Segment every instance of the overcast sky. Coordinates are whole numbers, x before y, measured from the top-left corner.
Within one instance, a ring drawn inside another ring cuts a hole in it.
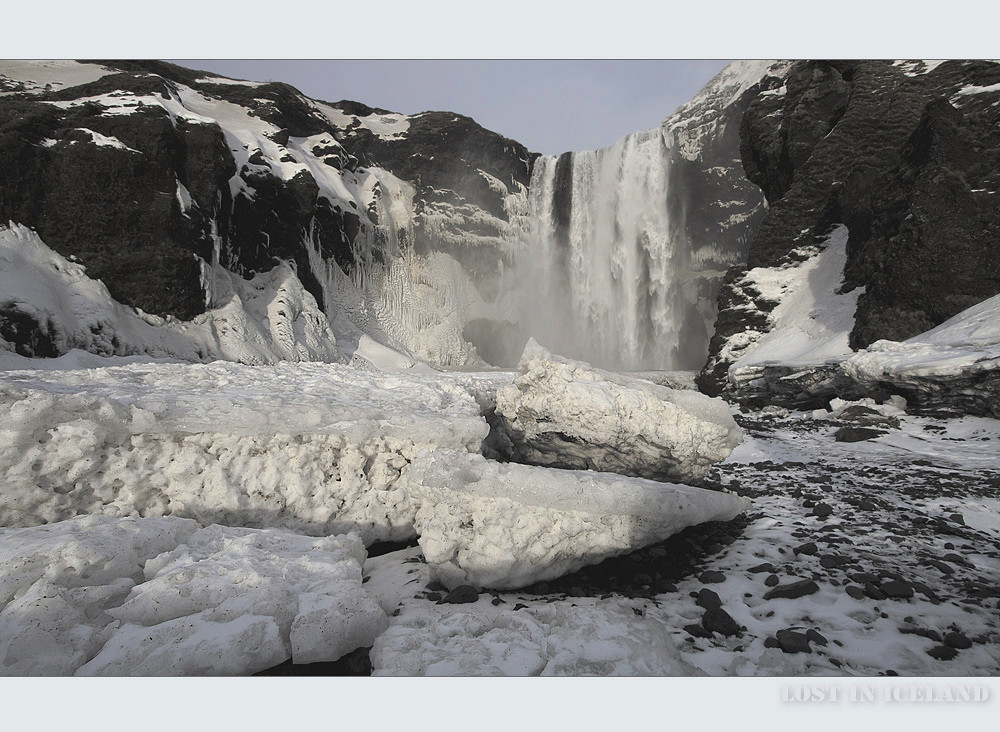
[[[403,113],[449,110],[469,116],[485,127],[521,142],[533,151],[551,154],[606,147],[630,132],[653,127],[693,95],[729,62],[725,61],[554,61],[418,60],[412,61],[332,60],[174,60],[177,64],[242,79],[287,82],[312,98],[328,101],[347,99]]]

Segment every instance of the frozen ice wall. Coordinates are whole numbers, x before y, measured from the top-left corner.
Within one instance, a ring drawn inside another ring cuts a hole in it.
[[[680,196],[669,197],[670,153],[661,127],[630,134],[609,148],[541,157],[535,164],[529,195],[530,215],[523,230],[506,283],[514,298],[509,304],[520,322],[507,332],[507,349],[518,350],[529,335],[550,345],[555,352],[612,369],[694,369],[703,361],[712,324],[692,329],[684,321],[693,317],[704,322],[715,313],[705,313],[699,278],[684,231],[684,214]]]

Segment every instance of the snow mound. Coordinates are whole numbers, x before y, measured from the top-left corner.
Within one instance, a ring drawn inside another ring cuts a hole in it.
[[[376,640],[370,655],[375,676],[678,676],[703,675],[683,660],[672,642],[669,627],[655,618],[639,616],[625,599],[595,600],[576,598],[573,606],[565,602],[514,610],[507,606],[493,607],[485,598],[472,605],[440,606],[424,603],[409,607],[393,621],[391,627]]]
[[[516,588],[551,579],[664,539],[689,526],[707,521],[730,520],[750,506],[749,501],[733,494],[590,471],[569,471],[489,461],[481,456],[443,451],[421,453],[408,469],[409,490],[421,503],[415,522],[423,554],[438,580],[451,587],[466,583],[500,589]]]
[[[693,391],[670,389],[639,379],[596,369],[585,363],[554,356],[530,338],[521,357],[515,382],[497,393],[497,412],[506,423],[503,428],[509,439],[508,452],[516,461],[557,467],[589,469],[655,479],[698,480],[705,476],[713,463],[725,459],[742,438],[742,432],[733,419],[725,402]]]
[[[367,543],[411,539],[417,505],[400,482],[401,470],[423,449],[478,450],[488,430],[475,401],[462,386],[430,376],[372,373],[334,364],[305,363],[255,367],[220,362],[202,365],[151,363],[72,371],[0,371],[0,526],[27,526],[54,522],[82,514],[159,516],[168,514],[234,526],[279,527],[307,534],[324,535],[357,531]]]
[[[122,605],[107,612],[121,623],[98,655],[78,671],[78,675],[206,675],[254,673],[291,658],[296,664],[335,660],[358,647],[367,646],[388,626],[384,611],[363,591],[361,569],[367,553],[356,534],[318,538],[305,537],[278,530],[255,530],[214,525],[196,532],[181,546],[145,563],[146,581],[134,588]]]
[[[983,371],[997,368],[1000,363],[1000,294],[963,311],[935,328],[902,342],[880,340],[848,359],[844,367],[853,377],[865,381],[893,380],[924,376],[953,376],[969,371]]]

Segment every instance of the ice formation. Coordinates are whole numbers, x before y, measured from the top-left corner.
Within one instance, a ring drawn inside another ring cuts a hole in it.
[[[254,673],[291,658],[296,664],[335,660],[358,647],[368,646],[388,625],[383,609],[362,588],[362,567],[366,554],[358,536],[349,534],[314,539],[274,529],[256,530],[212,525],[193,534],[184,544],[145,563],[145,581],[135,587],[120,606],[106,611],[120,623],[98,654],[78,670],[76,675],[210,675]]]
[[[106,610],[119,605],[137,583],[142,582],[145,562],[185,542],[199,527],[195,521],[174,518],[124,519],[89,516],[45,526],[18,529],[0,528],[0,674],[16,676],[45,676],[70,675],[99,652],[107,639],[106,629],[113,620]]]
[[[220,359],[259,364],[293,361],[344,362],[344,357],[338,350],[336,337],[312,295],[305,290],[294,271],[286,262],[246,280],[216,264],[203,266],[203,274],[210,310],[188,322],[138,312],[115,301],[101,280],[90,279],[82,265],[71,262],[49,248],[34,231],[20,225],[0,226],[0,306],[30,316],[46,333],[54,350],[61,354],[76,348],[103,355],[146,354],[153,357],[198,361]]]
[[[81,514],[158,516],[168,514],[234,526],[282,527],[310,535],[357,531],[366,542],[412,538],[416,504],[399,483],[401,469],[424,447],[477,451],[488,429],[476,402],[460,384],[432,376],[384,374],[331,364],[284,364],[256,367],[218,362],[202,365],[150,363],[80,370],[3,372],[0,383],[0,477],[5,487],[0,497],[0,525],[25,526],[57,521]]]
[[[385,611],[362,587],[362,565],[367,554],[357,534],[315,538],[272,529],[262,530],[212,526],[202,529],[192,520],[172,517],[115,519],[89,515],[46,526],[0,530],[0,675],[249,675],[292,658],[297,663],[335,660],[358,647],[367,646],[388,626]]]
[[[725,459],[742,438],[742,433],[733,419],[725,402],[693,391],[671,389],[637,379],[592,368],[588,364],[554,356],[531,339],[523,352],[514,382],[497,393],[497,412],[505,421],[504,431],[512,441],[507,449],[521,462],[568,468],[587,468],[657,479],[698,480],[706,474],[713,462]]]
[[[702,673],[682,659],[666,624],[648,617],[639,617],[627,600],[576,598],[572,607],[565,603],[536,606],[515,611],[508,606],[493,607],[483,599],[473,605],[451,606],[408,606],[399,617],[393,618],[391,627],[377,639],[370,655],[375,676],[696,676]]]
[[[733,494],[604,473],[562,470],[490,461],[481,456],[439,450],[420,453],[408,472],[409,490],[421,503],[415,521],[424,557],[441,583],[452,587],[463,584],[502,589],[515,588],[558,577],[607,558],[629,552],[668,537],[689,526],[709,521],[729,521],[749,507],[749,501]]]

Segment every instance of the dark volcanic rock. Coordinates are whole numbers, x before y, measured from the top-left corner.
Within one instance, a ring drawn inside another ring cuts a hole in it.
[[[721,572],[712,570],[706,570],[699,575],[698,580],[704,584],[711,584],[724,582],[726,578],[725,574]]]
[[[719,608],[723,605],[717,593],[706,588],[702,588],[698,593],[696,600],[696,604],[705,609],[710,610]]]
[[[913,586],[909,583],[899,580],[890,580],[881,584],[880,588],[887,597],[897,599],[905,599],[912,598],[914,594]]]
[[[886,434],[882,431],[870,428],[858,427],[848,427],[840,427],[834,434],[835,441],[840,442],[856,442],[870,440]]]
[[[945,645],[960,650],[971,648],[972,644],[971,640],[961,632],[953,631],[946,634],[945,635],[943,640]]]
[[[808,542],[793,548],[793,553],[797,555],[801,554],[804,555],[815,555],[818,551],[817,546],[815,542]]]
[[[939,645],[927,651],[927,654],[938,660],[946,661],[954,658],[958,655],[958,651],[955,648],[944,645]]]
[[[784,653],[794,654],[795,653],[811,653],[811,649],[808,636],[804,633],[788,629],[777,631],[775,635],[778,645]]]

